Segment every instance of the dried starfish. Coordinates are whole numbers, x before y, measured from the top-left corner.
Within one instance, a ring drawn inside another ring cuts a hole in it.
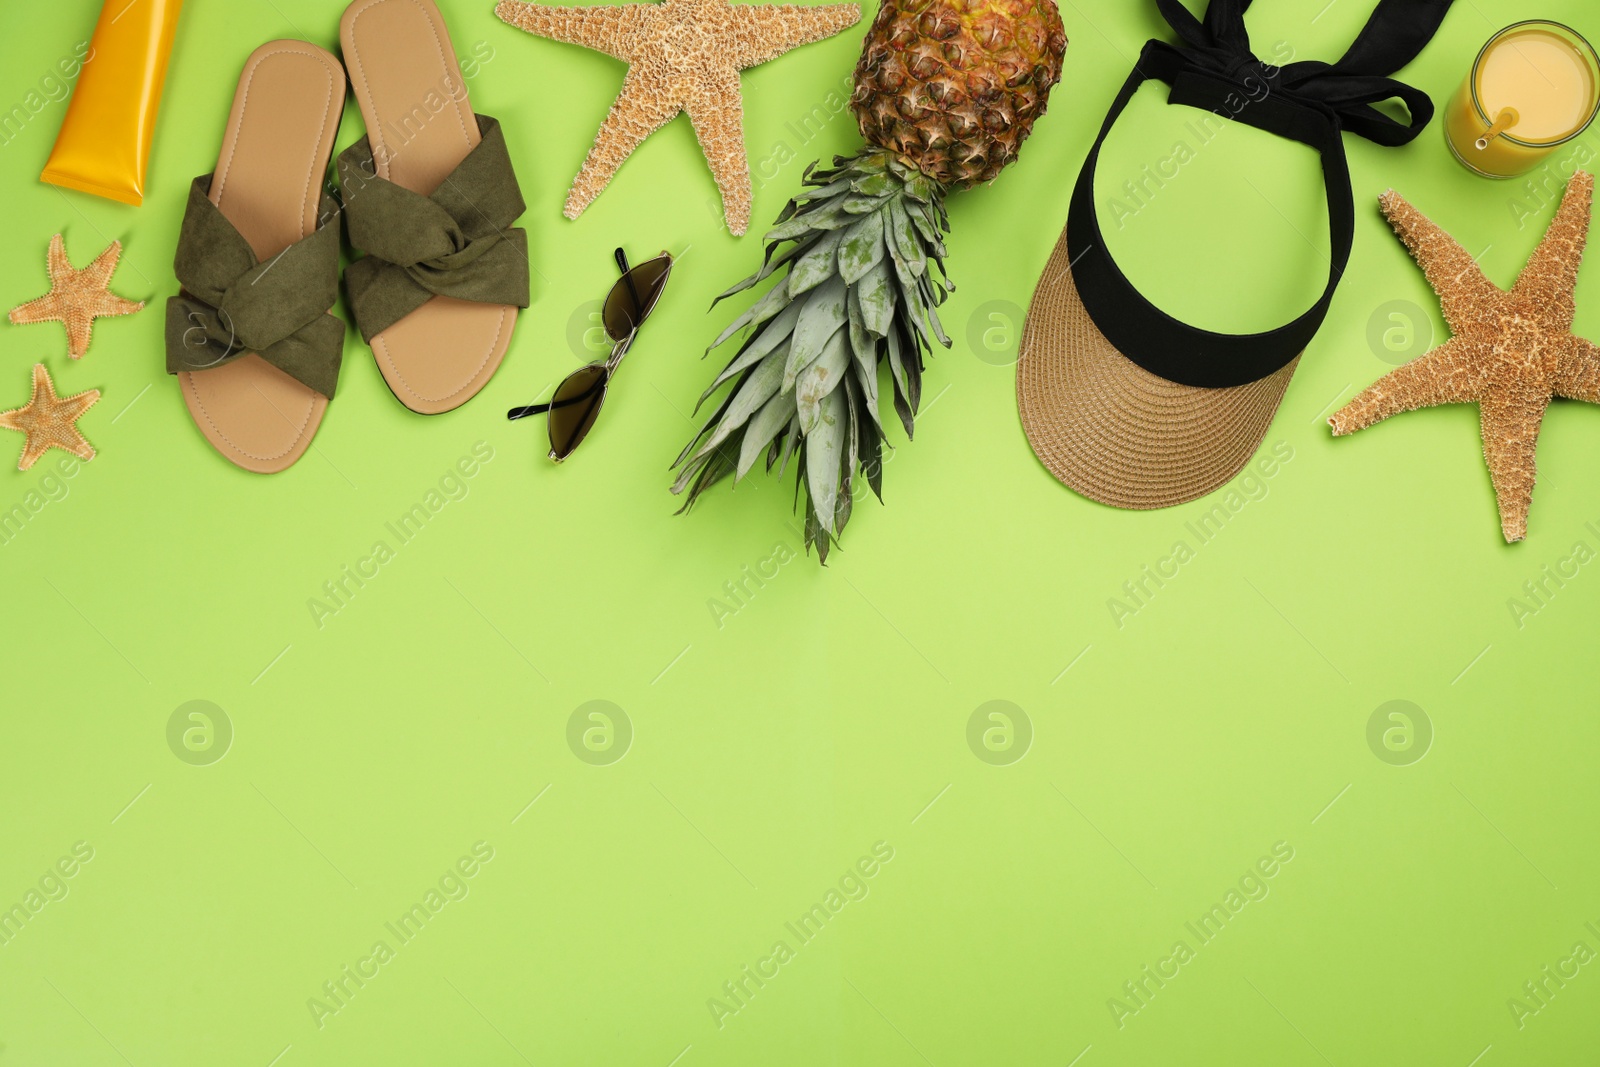
[[[1580,170],[1573,175],[1551,225],[1509,292],[1490,283],[1463,247],[1391,189],[1380,199],[1381,208],[1439,296],[1452,336],[1447,342],[1373,383],[1328,420],[1336,436],[1352,433],[1397,413],[1445,403],[1478,402],[1484,452],[1498,504],[1505,540],[1512,543],[1525,537],[1536,471],[1535,446],[1544,413],[1553,396],[1600,403],[1600,346],[1572,334],[1577,277],[1589,225],[1594,177]]]
[[[15,325],[59,320],[65,324],[68,337],[69,355],[75,359],[82,357],[89,346],[94,318],[133,314],[143,308],[144,302],[129,301],[109,291],[109,282],[120,258],[121,244],[115,240],[86,268],[74,269],[66,256],[62,235],[58,233],[51,238],[47,262],[52,289],[45,295],[16,307],[8,316]]]
[[[849,3],[820,6],[731,4],[726,0],[683,0],[588,7],[558,7],[504,0],[494,10],[502,21],[540,36],[597,50],[630,64],[622,86],[569,193],[563,213],[574,219],[602,192],[625,159],[650,134],[686,110],[720,191],[730,232],[736,235],[746,232],[751,208],[751,181],[743,139],[739,71],[774,58],[798,46],[831,36],[860,20],[859,6]]]
[[[26,433],[26,442],[18,464],[18,470],[28,470],[51,447],[63,449],[85,460],[94,459],[95,451],[76,427],[76,421],[100,399],[100,390],[94,389],[63,399],[58,397],[46,367],[36,363],[33,373],[33,395],[29,403],[22,408],[0,413],[0,427]]]

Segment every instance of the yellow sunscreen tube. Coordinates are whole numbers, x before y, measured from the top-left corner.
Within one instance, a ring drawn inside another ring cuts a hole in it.
[[[90,60],[85,64],[41,181],[138,206],[142,199],[155,122],[182,0],[105,0],[92,38]]]

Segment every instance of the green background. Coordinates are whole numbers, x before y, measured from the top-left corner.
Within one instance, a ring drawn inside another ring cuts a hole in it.
[[[859,144],[839,97],[865,25],[746,73],[746,134],[756,185],[753,234],[737,240],[721,229],[715,189],[684,117],[649,138],[580,221],[560,216],[565,193],[623,76],[619,62],[501,25],[487,0],[442,2],[460,55],[486,55],[468,83],[475,107],[501,118],[525,194],[535,283],[505,364],[479,400],[434,419],[403,410],[352,330],[342,384],[312,451],[288,473],[264,478],[236,470],[206,446],[162,366],[161,312],[188,179],[212,168],[241,62],[264,39],[296,35],[335,48],[340,5],[310,0],[191,0],[179,30],[144,206],[136,210],[36,182],[65,107],[52,101],[0,149],[5,228],[0,305],[43,292],[45,246],[57,230],[80,265],[115,238],[126,245],[114,288],[152,306],[98,325],[87,358],[70,362],[58,325],[0,326],[0,408],[25,401],[30,365],[43,360],[63,391],[104,390],[81,426],[101,454],[65,478],[53,464],[0,472],[0,511],[44,501],[0,547],[6,606],[0,906],[24,902],[75,845],[93,852],[0,950],[0,1064],[711,1064],[1577,1064],[1600,1056],[1600,963],[1591,961],[1520,1021],[1508,1001],[1583,944],[1600,953],[1595,631],[1600,603],[1600,411],[1557,401],[1545,422],[1529,541],[1503,544],[1470,405],[1413,413],[1337,442],[1320,419],[1444,330],[1433,296],[1375,206],[1392,185],[1456,236],[1506,286],[1535,246],[1571,163],[1600,155],[1600,131],[1564,151],[1543,192],[1471,176],[1451,159],[1437,124],[1400,150],[1347,138],[1359,218],[1351,269],[1266,438],[1273,474],[1239,486],[1244,505],[1204,544],[1189,528],[1222,497],[1146,514],[1099,507],[1056,484],[1028,451],[1013,400],[1016,333],[1092,135],[1145,38],[1167,35],[1151,3],[1065,0],[1066,74],[1016,167],[953,200],[951,348],[930,362],[917,441],[899,446],[885,474],[887,507],[865,500],[826,570],[801,554],[788,481],[756,476],[677,518],[666,466],[693,430],[692,404],[719,364],[699,354],[732,313],[707,304],[760,259],[759,229],[798,187],[804,163]],[[1108,238],[1155,300],[1205,326],[1246,330],[1286,320],[1321,287],[1327,243],[1321,183],[1309,152],[1244,128],[1227,130]],[[638,258],[667,247],[681,259],[588,444],[562,468],[546,462],[543,427],[502,418],[577,366],[619,242]],[[1444,102],[1494,29],[1532,13],[1600,32],[1585,3],[1462,0],[1405,78]],[[9,108],[93,30],[96,2],[8,5],[0,21],[0,103]],[[1368,5],[1261,0],[1248,20],[1258,51],[1332,60],[1356,35]],[[1191,115],[1147,86],[1106,149],[1100,201],[1172,151]],[[382,540],[395,557],[320,625],[307,603]],[[175,710],[197,699],[217,706],[210,749],[168,745]],[[454,496],[404,545],[385,528],[442,483]],[[1182,541],[1194,556],[1138,605],[1123,590]],[[1187,928],[1242,882],[1254,895],[1207,944]],[[386,928],[442,881],[453,894],[407,943]],[[807,942],[787,928],[842,882],[855,895]],[[382,941],[393,956],[335,1003],[322,991]],[[1600,336],[1600,280],[1591,264],[1579,285],[1577,332]],[[1510,602],[1549,565],[1575,574],[1520,618]],[[1159,989],[1146,975],[1182,940],[1193,953]],[[723,989],[748,966],[778,971],[735,1002]],[[611,701],[611,748],[598,730],[590,701]],[[492,457],[459,483],[447,477],[475,449]],[[338,147],[361,135],[348,106]]]

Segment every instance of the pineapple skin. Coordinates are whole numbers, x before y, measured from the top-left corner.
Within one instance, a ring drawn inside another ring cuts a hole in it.
[[[867,142],[890,151],[946,188],[963,188],[989,181],[1014,160],[1037,119],[1044,114],[1050,88],[1060,79],[1067,38],[1054,0],[884,0],[863,44],[850,105]]]

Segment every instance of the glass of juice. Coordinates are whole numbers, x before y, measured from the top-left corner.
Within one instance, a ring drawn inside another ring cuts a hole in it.
[[[1600,56],[1578,32],[1558,23],[1535,20],[1516,23],[1500,31],[1485,44],[1446,112],[1444,126],[1451,149],[1462,164],[1481,175],[1494,178],[1511,178],[1533,169],[1559,145],[1581,135],[1600,108]]]

